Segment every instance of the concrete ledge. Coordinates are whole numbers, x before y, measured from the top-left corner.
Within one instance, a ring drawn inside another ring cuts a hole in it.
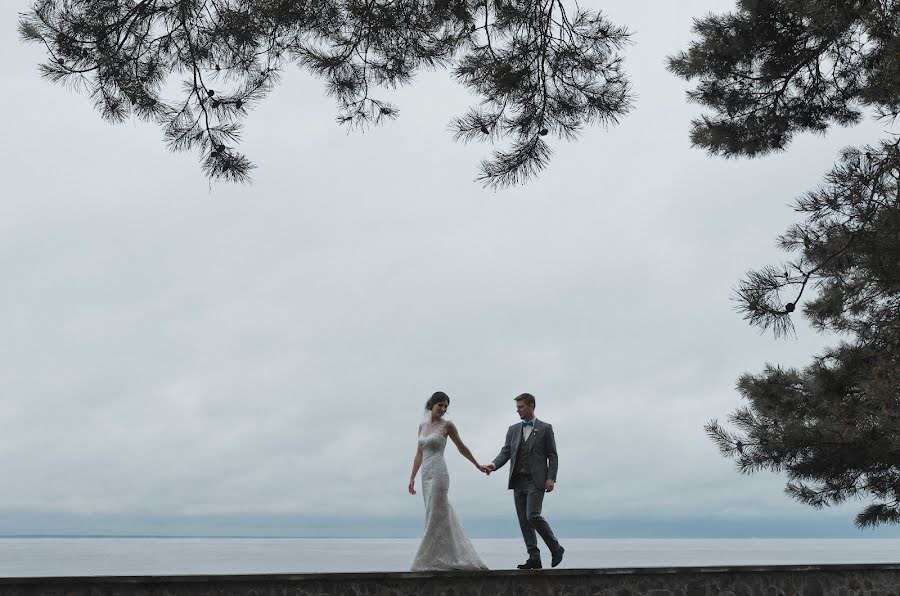
[[[900,564],[871,565],[748,566],[656,568],[511,570],[475,572],[466,571],[400,573],[343,573],[256,575],[217,575],[102,577],[52,577],[0,578],[0,596],[368,596],[411,596],[416,595],[475,596],[544,596],[618,596],[637,595],[660,596],[750,596],[834,595],[838,596],[900,594]]]

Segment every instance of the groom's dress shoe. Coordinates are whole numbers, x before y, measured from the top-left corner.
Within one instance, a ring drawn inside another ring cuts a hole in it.
[[[540,560],[530,559],[523,564],[517,565],[517,569],[542,569],[542,564]]]
[[[565,549],[560,546],[558,550],[552,554],[551,567],[555,567],[561,563]]]

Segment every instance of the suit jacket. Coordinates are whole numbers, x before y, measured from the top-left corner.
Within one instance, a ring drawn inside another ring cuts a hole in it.
[[[552,425],[536,419],[534,427],[525,445],[524,453],[535,484],[538,489],[543,490],[547,479],[556,481],[558,465],[557,450]],[[508,488],[512,488],[512,476],[515,469],[520,443],[523,439],[522,434],[522,422],[510,426],[507,432],[505,442],[500,452],[492,462],[496,470],[500,469],[505,463],[510,462],[510,470]]]

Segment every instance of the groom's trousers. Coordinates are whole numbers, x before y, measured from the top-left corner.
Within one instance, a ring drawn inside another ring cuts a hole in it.
[[[540,552],[537,545],[536,534],[539,534],[549,549],[551,553],[557,552],[560,546],[548,523],[541,515],[543,499],[545,492],[535,486],[530,475],[522,477],[516,474],[513,480],[513,492],[519,523],[528,554],[529,559],[540,560]]]

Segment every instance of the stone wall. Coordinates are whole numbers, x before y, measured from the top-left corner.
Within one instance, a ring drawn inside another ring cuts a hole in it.
[[[455,596],[621,596],[636,595],[659,596],[736,596],[759,595],[769,596],[870,595],[900,595],[900,565],[759,566],[692,568],[570,569],[527,571],[318,574],[296,575],[201,576],[86,577],[60,578],[0,578],[0,596],[372,596],[409,596],[432,595]]]

